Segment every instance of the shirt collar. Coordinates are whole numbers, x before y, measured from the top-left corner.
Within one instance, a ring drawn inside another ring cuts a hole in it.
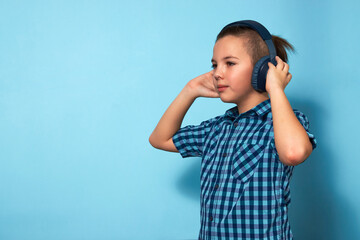
[[[253,115],[257,114],[259,117],[263,117],[265,114],[271,110],[271,105],[270,98],[260,103],[251,109],[239,115],[238,108],[239,107],[235,106],[229,109],[225,112],[225,116],[228,116],[232,118],[236,118],[240,116],[242,117],[244,116]]]

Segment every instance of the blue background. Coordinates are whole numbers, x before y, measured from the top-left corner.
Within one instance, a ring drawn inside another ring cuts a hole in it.
[[[290,223],[296,239],[360,239],[359,128],[358,93],[360,89],[358,60],[360,34],[359,30],[358,1],[288,1],[283,0],[271,1],[165,1],[0,1],[0,239],[13,240],[44,239],[196,239],[200,228],[200,158],[181,158],[180,154],[158,150],[151,146],[148,139],[166,109],[189,80],[210,70],[212,51],[216,36],[223,26],[237,20],[252,19],[263,23],[271,33],[283,37],[295,46],[297,53],[290,55],[290,71],[293,77],[285,91],[292,106],[304,112],[310,120],[310,130],[318,139],[318,147],[304,163],[295,167],[291,187]],[[218,98],[197,98],[185,117],[182,126],[199,123],[203,120],[222,114],[233,105],[224,103]]]

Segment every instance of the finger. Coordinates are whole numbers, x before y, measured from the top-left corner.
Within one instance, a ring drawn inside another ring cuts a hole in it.
[[[280,57],[276,56],[277,66],[276,67],[281,70],[283,70],[284,67],[284,63]]]
[[[268,62],[269,69],[272,68],[276,67],[270,62]]]
[[[292,75],[293,74],[289,73],[287,75],[287,81],[290,81],[292,77]]]
[[[284,62],[284,67],[283,71],[288,72],[289,70],[289,64],[285,63]]]

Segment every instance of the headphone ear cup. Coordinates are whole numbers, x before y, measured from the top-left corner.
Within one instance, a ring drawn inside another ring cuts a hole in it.
[[[256,90],[260,92],[266,92],[266,78],[269,67],[268,66],[268,62],[270,62],[270,58],[267,54],[267,56],[262,57],[255,65],[253,69],[252,78],[252,85],[254,88]]]

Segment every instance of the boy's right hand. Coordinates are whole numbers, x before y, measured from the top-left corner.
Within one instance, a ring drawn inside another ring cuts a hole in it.
[[[195,78],[191,80],[187,83],[187,86],[192,93],[197,97],[206,97],[215,98],[219,97],[219,94],[214,84],[213,70],[210,71]]]

